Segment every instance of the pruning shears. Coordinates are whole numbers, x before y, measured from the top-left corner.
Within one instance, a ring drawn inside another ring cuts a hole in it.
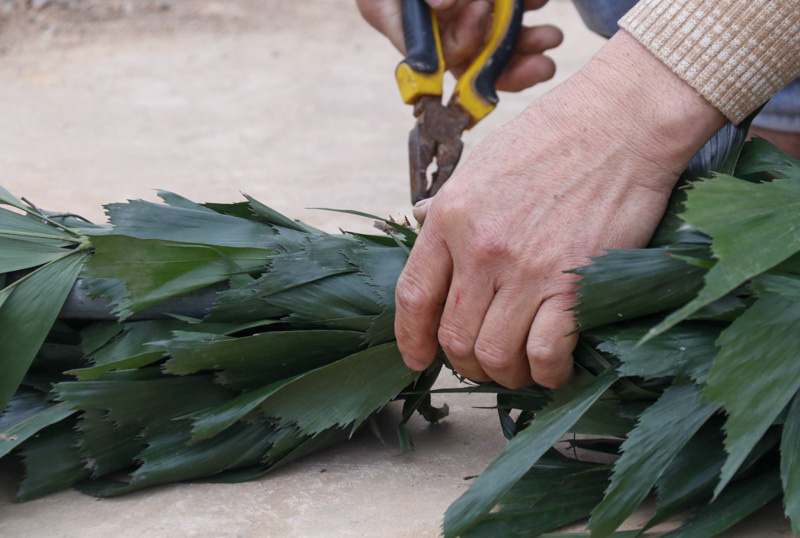
[[[494,12],[489,34],[484,45],[466,70],[458,79],[453,93],[447,106],[442,103],[444,73],[446,69],[436,15],[423,0],[402,0],[403,28],[407,54],[395,71],[403,102],[414,105],[414,115],[417,121],[409,136],[409,151],[411,195],[413,203],[436,194],[454,171],[463,150],[462,133],[475,125],[492,111],[498,102],[495,86],[496,81],[510,59],[519,35],[523,16],[523,0],[494,0]],[[436,169],[428,181],[428,169],[435,159]]]

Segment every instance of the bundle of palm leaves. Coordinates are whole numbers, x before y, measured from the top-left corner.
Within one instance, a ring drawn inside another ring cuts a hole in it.
[[[93,226],[69,216],[47,215],[3,192],[2,201],[23,212],[0,211],[0,272],[5,273],[7,285],[0,292],[0,342],[0,407],[7,409],[0,422],[0,457],[17,450],[27,468],[17,496],[21,501],[75,484],[85,491],[104,496],[120,494],[156,484],[208,476],[229,481],[249,479],[325,445],[348,436],[406,388],[418,393],[406,399],[406,416],[419,408],[429,417],[437,417],[425,392],[437,377],[439,366],[419,376],[404,366],[393,342],[393,287],[409,250],[400,239],[350,234],[331,236],[283,217],[254,200],[232,205],[199,205],[173,194],[161,193],[166,205],[138,201],[107,206],[111,226]]]
[[[441,420],[448,410],[431,407],[430,393],[442,363],[419,375],[403,366],[393,339],[394,288],[416,234],[390,220],[390,235],[327,234],[287,218],[252,199],[236,204],[198,204],[170,193],[161,193],[164,204],[135,201],[107,206],[109,225],[98,226],[71,215],[46,213],[0,189],[0,274],[0,457],[19,457],[27,470],[16,494],[21,501],[72,486],[97,496],[114,496],[161,483],[186,480],[238,481],[252,479],[323,446],[347,438],[392,400],[404,400],[399,436],[404,451],[412,446],[403,424],[417,411],[430,421]],[[506,449],[445,514],[446,536],[538,535],[589,516],[591,536],[610,536],[651,492],[656,491],[659,508],[647,527],[690,509],[691,514],[675,536],[713,536],[780,495],[797,531],[800,521],[800,227],[800,165],[761,139],[742,145],[743,131],[734,132],[735,144],[712,164],[686,172],[685,181],[707,174],[710,165],[721,173],[676,192],[661,226],[648,249],[610,252],[576,271],[582,276],[576,314],[582,333],[575,355],[577,374],[570,386],[553,391],[534,386],[514,391],[487,384],[464,389],[496,393],[502,431],[510,440]],[[552,448],[569,433],[588,434],[569,441],[580,452],[620,455],[614,463],[589,463]]]

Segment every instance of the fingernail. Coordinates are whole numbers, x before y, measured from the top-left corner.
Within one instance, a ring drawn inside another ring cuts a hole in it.
[[[443,2],[443,0],[428,0],[428,3],[431,7],[436,8],[441,6]]]
[[[426,369],[426,365],[421,362],[411,358],[405,355],[402,355],[402,358],[405,364],[412,370],[421,371]]]
[[[423,199],[415,203],[414,207],[416,208],[420,208],[428,204],[430,200],[428,197],[427,199]]]

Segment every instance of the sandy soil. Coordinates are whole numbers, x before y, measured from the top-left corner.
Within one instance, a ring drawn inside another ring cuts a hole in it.
[[[153,189],[168,189],[200,201],[236,201],[241,190],[294,217],[326,229],[370,227],[368,221],[303,208],[321,206],[359,209],[377,214],[409,215],[406,140],[412,121],[411,109],[401,103],[392,75],[399,55],[360,19],[351,0],[317,0],[313,2],[177,0],[0,0],[0,184],[45,208],[70,210],[101,221],[103,203],[130,198],[155,199]],[[390,427],[397,410],[384,417],[385,446],[366,433],[347,444],[289,466],[266,479],[242,485],[174,485],[120,499],[96,501],[75,492],[66,492],[21,505],[10,504],[13,469],[0,468],[0,536],[126,537],[157,536],[436,536],[444,510],[470,483],[463,478],[479,473],[505,444],[493,412],[472,407],[493,405],[490,398],[448,396],[453,416],[434,428],[416,421],[412,428],[418,450],[410,456],[400,456]],[[558,24],[566,29],[565,44],[553,54],[560,68],[556,79],[521,94],[503,96],[498,110],[466,136],[467,153],[486,135],[518,114],[526,105],[579,68],[603,42],[582,27],[570,3],[556,0],[528,20]],[[740,536],[788,535],[778,509],[736,535]],[[631,523],[646,517],[647,507]]]

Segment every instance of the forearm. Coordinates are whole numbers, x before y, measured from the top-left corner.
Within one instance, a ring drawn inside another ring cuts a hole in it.
[[[733,122],[738,123],[780,89],[800,74],[800,0],[642,0],[618,23],[682,79],[694,88]]]

